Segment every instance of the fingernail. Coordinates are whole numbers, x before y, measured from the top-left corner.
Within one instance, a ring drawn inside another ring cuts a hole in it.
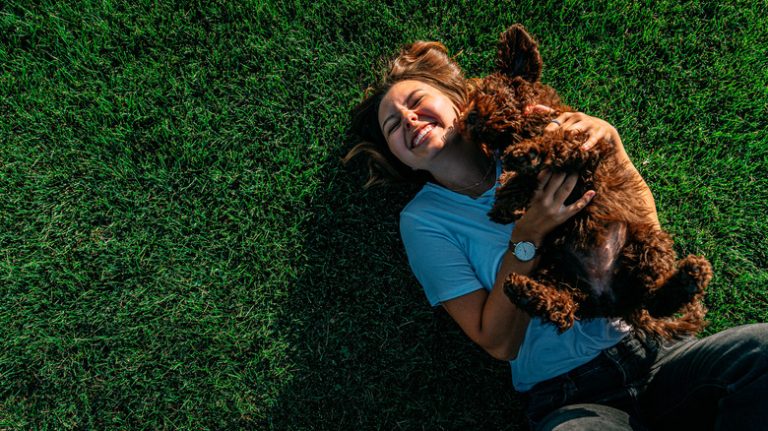
[[[596,192],[594,191],[590,191],[588,192],[587,192],[589,200],[590,199],[592,199],[596,194]]]
[[[587,144],[585,144],[581,146],[581,149],[583,150],[587,150],[592,147],[591,146]]]

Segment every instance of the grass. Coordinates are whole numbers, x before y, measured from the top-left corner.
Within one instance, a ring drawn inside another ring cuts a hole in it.
[[[443,311],[431,310],[409,269],[398,237],[397,214],[414,190],[397,188],[364,191],[362,166],[343,169],[338,160],[354,142],[347,133],[348,111],[375,78],[379,59],[414,39],[442,40],[472,77],[491,71],[496,37],[510,23],[521,22],[539,39],[545,64],[544,81],[556,87],[568,103],[614,124],[655,195],[662,223],[675,237],[679,254],[700,253],[709,257],[717,271],[707,299],[712,332],[744,323],[768,321],[768,178],[768,63],[768,7],[765,2],[519,2],[369,1],[121,2],[5,2],[0,14],[0,429],[524,429],[519,397],[512,391],[508,367],[475,348]]]

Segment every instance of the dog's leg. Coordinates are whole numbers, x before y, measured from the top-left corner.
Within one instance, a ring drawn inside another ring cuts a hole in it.
[[[671,238],[666,232],[647,225],[645,226],[635,226],[628,242],[622,252],[624,260],[623,265],[632,273],[645,291],[643,295],[642,304],[653,317],[662,317],[671,316],[702,293],[712,276],[711,266],[705,258],[690,256],[676,263],[674,256],[673,243]]]
[[[691,255],[678,262],[677,270],[670,276],[657,288],[651,291],[645,302],[650,315],[656,317],[670,316],[692,301],[698,296],[702,295],[712,277],[713,272],[710,264],[704,257]]]
[[[533,193],[539,183],[534,175],[521,175],[516,172],[507,172],[502,175],[501,181],[502,185],[496,190],[496,200],[492,209],[488,214],[491,220],[497,223],[507,224],[517,220],[524,214],[530,203]]]
[[[536,281],[526,276],[515,273],[511,273],[505,281],[504,288],[505,293],[512,302],[532,316],[537,316],[554,324],[561,333],[573,326],[578,308],[577,300],[574,296],[574,292],[569,290],[561,290],[550,284]]]
[[[706,310],[701,300],[702,293],[711,277],[711,268],[704,258],[686,258],[678,264],[675,260],[672,238],[665,232],[649,225],[635,225],[622,252],[622,267],[630,274],[628,282],[623,283],[627,297],[626,305],[631,307],[623,317],[625,321],[643,332],[667,338],[674,335],[695,334],[705,327],[705,316]]]
[[[493,207],[488,214],[491,220],[497,223],[506,224],[517,220],[524,214],[538,185],[538,181],[536,177],[538,173],[537,166],[540,160],[540,155],[531,140],[524,140],[519,143],[511,146],[506,149],[502,158],[504,172],[500,179],[501,184],[496,191],[496,199]]]
[[[552,141],[552,147],[551,151],[552,157],[551,162],[553,166],[567,172],[579,172],[584,173],[589,172],[594,173],[600,163],[607,157],[614,153],[615,148],[612,142],[607,139],[600,139],[588,150],[581,149],[582,145],[588,140],[589,135],[580,131],[556,131],[544,136]]]
[[[663,283],[675,270],[675,254],[673,248],[673,242],[669,234],[651,225],[628,225],[629,231],[626,242],[622,250],[622,256],[621,267],[627,271],[638,281],[643,292],[641,296],[647,296],[651,292],[659,288]]]

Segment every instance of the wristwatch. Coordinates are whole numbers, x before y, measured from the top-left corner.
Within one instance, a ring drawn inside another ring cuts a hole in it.
[[[521,262],[528,262],[536,257],[538,250],[536,246],[531,242],[529,241],[523,241],[515,242],[509,241],[509,247],[511,251],[513,251],[514,256]]]

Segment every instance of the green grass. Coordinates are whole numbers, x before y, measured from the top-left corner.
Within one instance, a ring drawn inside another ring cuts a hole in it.
[[[347,134],[348,112],[375,77],[379,58],[392,54],[400,44],[417,39],[443,40],[472,77],[491,71],[497,35],[510,23],[521,22],[539,39],[545,64],[544,81],[556,87],[570,105],[615,124],[631,156],[654,192],[663,226],[674,234],[679,254],[702,253],[714,263],[716,275],[707,298],[712,332],[744,323],[768,321],[768,137],[768,6],[764,0],[720,5],[715,2],[519,2],[390,1],[311,2],[258,0],[254,2],[106,2],[5,2],[0,13],[0,429],[524,429],[519,397],[512,391],[508,367],[473,346],[444,312],[431,310],[409,269],[398,236],[397,215],[414,190],[397,188],[362,191],[364,173],[359,164],[345,170],[338,161],[354,141]]]

